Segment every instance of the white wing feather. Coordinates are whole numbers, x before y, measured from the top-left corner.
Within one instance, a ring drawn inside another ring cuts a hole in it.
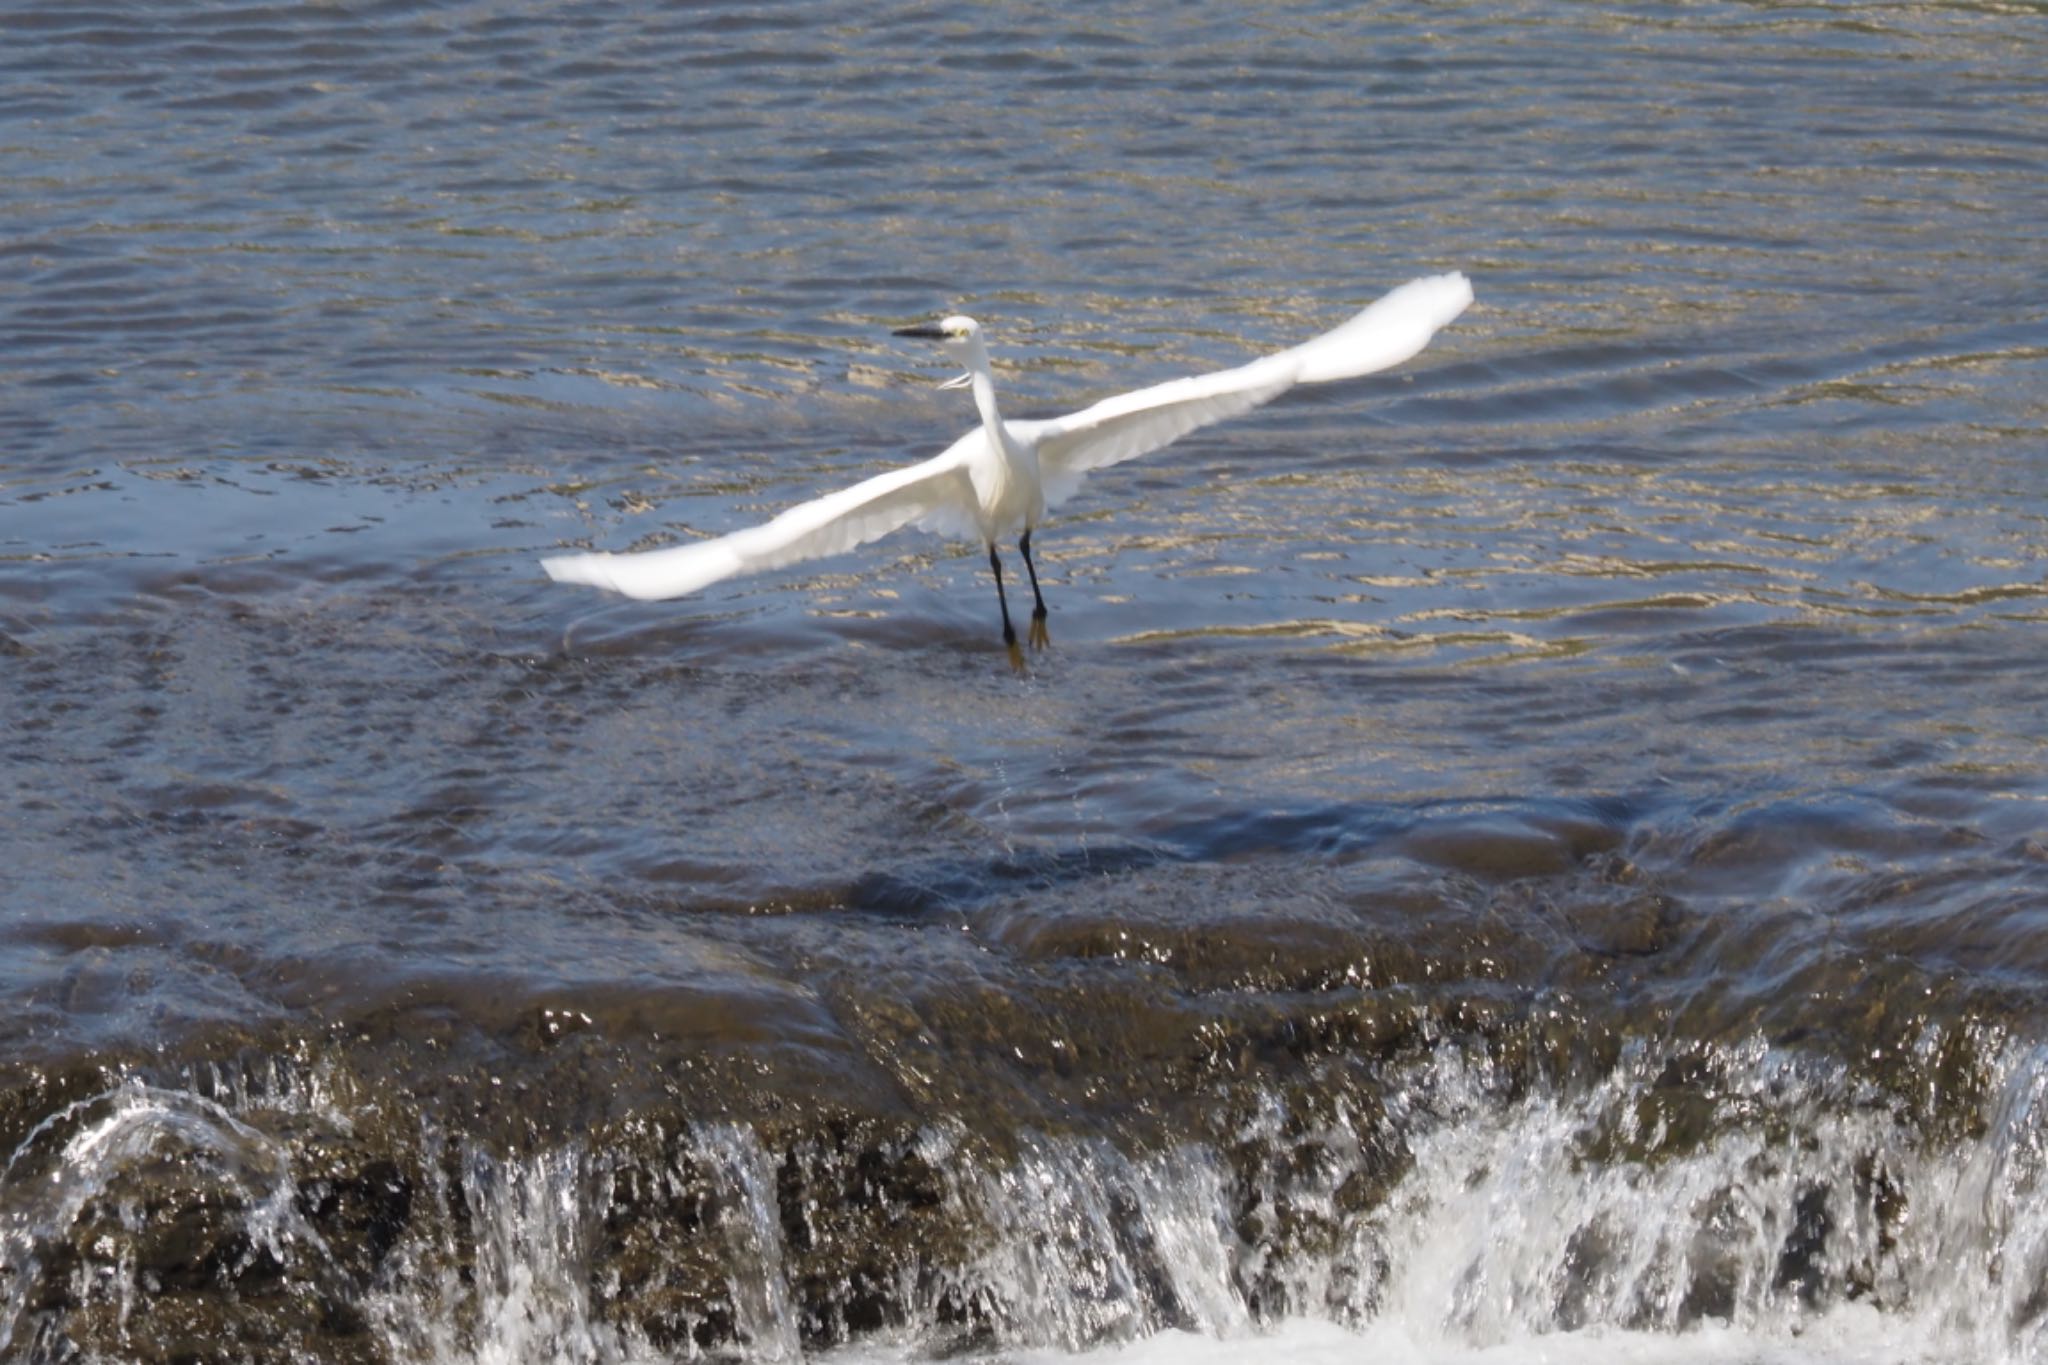
[[[1110,398],[1072,415],[1047,421],[1011,423],[1012,430],[1035,443],[1049,507],[1077,492],[1084,473],[1149,453],[1202,426],[1250,411],[1299,383],[1321,383],[1360,376],[1391,367],[1421,352],[1433,335],[1465,309],[1474,299],[1470,284],[1460,272],[1414,280],[1395,289],[1340,326],[1298,346],[1230,370],[1181,379]]]
[[[1228,371],[1181,379],[1104,400],[1078,413],[1047,421],[1010,422],[1007,429],[1022,444],[1035,447],[1047,506],[1073,495],[1086,472],[1148,453],[1201,426],[1252,410],[1296,384],[1325,382],[1367,374],[1409,359],[1473,300],[1470,285],[1460,273],[1415,280],[1389,293],[1345,323],[1307,343]],[[543,568],[555,580],[606,588],[643,601],[683,596],[736,574],[767,570],[852,549],[911,523],[962,539],[983,534],[970,464],[991,454],[986,431],[977,426],[935,458],[791,508],[763,525],[708,540],[635,554],[592,553],[543,559]]]
[[[850,550],[914,522],[947,535],[973,536],[973,494],[966,470],[968,452],[987,439],[977,428],[938,456],[916,465],[883,473],[841,491],[790,508],[767,523],[715,538],[647,552],[623,554],[595,553],[543,559],[542,566],[553,580],[606,588],[640,600],[666,599],[692,593],[733,575],[771,569]]]

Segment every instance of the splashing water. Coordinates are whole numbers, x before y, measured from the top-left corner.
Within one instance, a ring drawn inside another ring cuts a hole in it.
[[[207,1274],[230,1282],[325,1250],[320,1238],[298,1213],[286,1149],[280,1143],[205,1096],[130,1081],[103,1095],[71,1104],[42,1122],[12,1154],[0,1178],[9,1196],[0,1230],[0,1265],[8,1272],[0,1333],[0,1352],[29,1344],[17,1339],[38,1282],[54,1276],[75,1304],[110,1310],[125,1328],[142,1293],[162,1291],[166,1274]],[[212,1218],[165,1228],[159,1218],[169,1189],[191,1205],[212,1209]],[[87,1254],[51,1262],[51,1248],[81,1246]],[[174,1247],[151,1246],[168,1238],[178,1241]],[[172,1250],[176,1259],[149,1253]]]
[[[908,1359],[965,1350],[1047,1361],[1046,1351],[1195,1365],[1254,1339],[1266,1359],[1526,1360],[2026,1360],[2046,1346],[2039,1307],[2048,1272],[2048,1218],[2037,1199],[2048,1116],[2048,1056],[2016,1048],[1997,1074],[1978,1141],[1931,1145],[1836,1070],[1757,1044],[1715,1057],[1711,1075],[1677,1075],[1671,1058],[1640,1050],[1583,1091],[1502,1098],[1484,1063],[1445,1050],[1388,1101],[1399,1151],[1344,1111],[1307,1124],[1271,1102],[1249,1117],[1230,1151],[1189,1143],[1137,1157],[1103,1139],[1028,1134],[1009,1158],[993,1161],[957,1128],[925,1128],[909,1146],[938,1175],[916,1251],[894,1286],[893,1324],[840,1341],[838,1359]],[[793,1158],[733,1122],[641,1134],[670,1156],[649,1164],[616,1149],[565,1146],[523,1157],[490,1154],[476,1140],[424,1133],[421,1187],[404,1235],[373,1278],[350,1280],[343,1254],[308,1220],[309,1190],[283,1112],[130,1081],[57,1112],[17,1147],[5,1169],[3,1349],[41,1359],[92,1322],[109,1344],[157,1342],[154,1314],[191,1282],[264,1313],[352,1292],[381,1360],[457,1365],[606,1365],[717,1357],[782,1362],[832,1345],[819,1313],[852,1302],[851,1282],[821,1283],[808,1266],[819,1251]],[[832,1170],[840,1189],[862,1189],[857,1153]],[[161,1243],[164,1225],[184,1227],[185,1269]]]

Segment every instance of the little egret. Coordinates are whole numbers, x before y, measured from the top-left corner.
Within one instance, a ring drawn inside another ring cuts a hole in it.
[[[936,340],[966,369],[942,388],[970,387],[982,422],[940,454],[919,464],[881,474],[843,490],[793,507],[764,524],[715,538],[639,553],[590,553],[543,559],[543,568],[554,580],[598,586],[644,601],[682,596],[737,574],[767,570],[849,550],[910,524],[946,535],[980,539],[988,548],[1002,615],[1002,634],[1014,665],[1023,665],[1002,582],[998,542],[1014,530],[1035,598],[1029,638],[1034,648],[1047,645],[1046,608],[1031,557],[1031,534],[1049,510],[1075,495],[1086,473],[1151,452],[1202,426],[1250,411],[1298,384],[1343,380],[1385,369],[1412,357],[1473,301],[1471,286],[1460,272],[1409,281],[1318,338],[1234,369],[1175,380],[1112,397],[1070,415],[1044,420],[1008,420],[999,413],[988,355],[979,323],[964,315],[899,330],[895,335]]]

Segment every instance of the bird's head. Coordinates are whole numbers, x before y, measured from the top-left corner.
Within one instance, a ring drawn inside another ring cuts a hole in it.
[[[985,368],[987,363],[981,340],[981,327],[973,318],[962,315],[953,315],[935,322],[896,330],[893,335],[938,341],[968,367],[967,372],[940,385],[944,389],[963,387],[971,382],[976,368]]]

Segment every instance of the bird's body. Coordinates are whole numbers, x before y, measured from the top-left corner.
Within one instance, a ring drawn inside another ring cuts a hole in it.
[[[985,359],[969,375],[982,424],[966,433],[940,459],[954,454],[966,468],[975,496],[976,525],[984,540],[992,543],[1011,530],[1034,528],[1046,513],[1047,503],[1036,441],[1029,431],[1020,432],[1000,415]]]
[[[1235,369],[1168,382],[1110,398],[1062,418],[1006,420],[998,409],[990,364],[978,323],[962,316],[897,333],[940,340],[966,365],[966,373],[945,387],[970,387],[981,421],[939,455],[792,508],[767,523],[716,538],[635,554],[583,554],[545,559],[542,566],[553,579],[611,589],[640,600],[684,596],[735,574],[766,570],[847,551],[911,523],[948,536],[979,539],[989,547],[1000,593],[1001,572],[996,545],[1017,533],[1034,589],[1033,643],[1044,643],[1044,610],[1030,558],[1029,537],[1048,511],[1076,493],[1086,473],[1147,453],[1201,426],[1249,411],[1299,383],[1319,383],[1365,375],[1409,359],[1472,301],[1472,289],[1461,273],[1412,280],[1321,337]],[[1004,601],[1005,639],[1016,649]]]

